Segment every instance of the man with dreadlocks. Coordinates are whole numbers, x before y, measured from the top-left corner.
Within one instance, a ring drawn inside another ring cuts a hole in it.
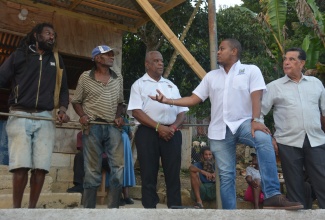
[[[32,117],[41,117],[52,118],[52,110],[57,106],[59,109],[57,119],[60,123],[70,121],[66,112],[69,101],[69,95],[65,69],[62,58],[52,51],[55,43],[56,34],[52,25],[48,23],[42,23],[35,26],[29,34],[21,41],[19,46],[0,67],[0,88],[4,87],[7,83],[11,82],[12,91],[9,98],[10,113],[18,116],[10,116],[7,123],[7,129],[9,144],[9,171],[13,173],[13,208],[20,208],[24,192],[28,179],[28,172],[31,168],[29,208],[35,208],[41,192],[46,174],[49,170],[55,138],[55,123],[50,120],[41,120],[29,119]],[[59,101],[55,102],[55,91],[57,91]],[[61,68],[60,80],[57,80],[57,75]]]

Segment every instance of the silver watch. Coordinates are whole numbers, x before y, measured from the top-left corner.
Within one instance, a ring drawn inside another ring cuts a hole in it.
[[[264,124],[264,121],[262,119],[258,118],[253,118],[252,121]]]

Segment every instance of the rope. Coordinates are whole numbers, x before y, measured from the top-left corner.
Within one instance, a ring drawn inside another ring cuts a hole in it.
[[[56,118],[52,118],[42,117],[30,115],[23,115],[8,113],[0,112],[0,115],[7,116],[12,116],[22,118],[32,119],[37,120],[42,120],[53,121],[58,122]],[[90,121],[89,124],[94,124],[105,125],[112,124],[110,125],[115,125],[115,123],[113,122],[104,122],[94,121]],[[209,126],[209,124],[183,124],[180,126]],[[80,124],[79,121],[74,120],[70,120],[69,123],[76,123]],[[123,124],[125,125],[130,126],[134,126],[137,124],[133,123]],[[66,122],[65,124],[67,124]]]
[[[58,122],[56,118],[52,118],[42,117],[30,115],[31,116],[27,115],[23,115],[8,113],[0,112],[0,115],[7,116],[12,116],[22,118],[32,119],[37,120],[42,120],[53,121]],[[116,124],[113,122],[102,122],[94,121],[90,121],[89,124],[99,124],[103,125],[112,124]],[[78,123],[79,125],[79,121],[73,120],[68,121],[72,123]],[[128,125],[130,124],[126,124],[124,125]]]

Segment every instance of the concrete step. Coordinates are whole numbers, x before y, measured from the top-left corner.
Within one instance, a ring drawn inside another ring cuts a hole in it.
[[[38,201],[36,209],[37,208],[45,208],[52,209],[50,208],[59,209],[71,208],[80,207],[81,201],[81,194],[79,193],[41,193],[40,197]],[[0,196],[0,209],[8,209],[13,207],[13,205],[12,194],[3,194],[1,195]],[[23,197],[22,206],[22,208],[26,208],[28,207],[29,199],[29,193],[25,193]]]
[[[101,219],[123,219],[128,220],[149,219],[162,220],[166,219],[175,220],[203,219],[210,220],[222,219],[241,220],[250,220],[255,219],[272,220],[276,219],[297,220],[313,219],[314,220],[323,220],[325,215],[325,209],[293,211],[277,210],[267,210],[263,209],[255,210],[229,210],[197,209],[144,209],[140,208],[136,209],[131,208],[119,209],[77,209],[7,209],[1,210],[1,214],[0,219],[13,219],[36,220],[50,219],[57,220],[64,219],[75,220],[86,219],[90,220]]]
[[[12,174],[8,173],[6,174],[0,175],[1,179],[0,184],[0,194],[11,194],[12,192]],[[42,193],[50,193],[51,191],[52,181],[53,183],[52,177],[47,175],[45,178],[44,184],[42,189]],[[29,180],[28,182],[25,191],[25,193],[28,193],[30,190]]]
[[[190,191],[186,189],[182,189],[184,190],[181,190],[182,201],[182,205],[185,206],[192,206],[196,203],[192,199],[190,193]],[[129,188],[129,196],[132,198],[136,199],[141,200],[141,186],[137,185]],[[238,198],[237,201],[237,209],[253,209],[254,207],[252,203],[250,202],[245,201],[242,199]],[[159,189],[157,195],[158,193],[159,199],[161,204],[167,204],[167,199],[165,190],[161,189]],[[203,201],[203,205],[205,209],[216,209],[217,205],[216,201]],[[105,199],[105,205],[107,201]]]
[[[9,169],[8,171],[8,166],[6,165],[0,165],[0,175],[5,175],[10,174]]]

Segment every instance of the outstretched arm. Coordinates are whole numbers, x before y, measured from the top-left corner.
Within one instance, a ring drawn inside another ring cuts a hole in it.
[[[155,100],[161,103],[172,105],[187,107],[191,107],[203,101],[197,96],[198,95],[193,94],[190,96],[177,99],[169,99],[164,96],[165,95],[161,93],[160,90],[157,89],[157,93],[159,93],[155,96],[148,96],[153,100]]]

